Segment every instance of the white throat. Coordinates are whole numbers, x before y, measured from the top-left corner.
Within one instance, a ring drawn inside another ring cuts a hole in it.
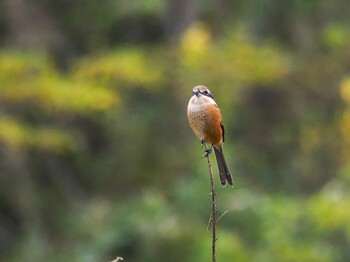
[[[203,110],[203,108],[208,106],[211,105],[215,105],[217,106],[216,102],[210,97],[209,97],[202,95],[199,96],[193,95],[190,100],[188,105],[188,109],[193,112],[195,111],[199,111]]]

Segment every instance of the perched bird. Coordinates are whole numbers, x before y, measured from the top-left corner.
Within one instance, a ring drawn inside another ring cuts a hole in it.
[[[193,92],[188,105],[187,112],[189,124],[195,135],[200,139],[202,146],[204,143],[212,145],[209,149],[205,150],[205,158],[211,151],[213,147],[214,150],[218,166],[221,185],[225,187],[227,183],[231,186],[233,186],[233,181],[225,159],[223,150],[224,136],[224,127],[221,112],[208,88],[200,85],[193,88]]]

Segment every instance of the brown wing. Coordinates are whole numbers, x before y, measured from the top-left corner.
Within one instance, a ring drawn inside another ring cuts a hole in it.
[[[225,133],[223,121],[222,122],[221,120],[220,125],[222,132],[222,142],[224,142],[225,138],[224,137]],[[221,117],[221,111],[219,107],[215,104],[215,107],[219,109],[220,113],[220,119]]]
[[[226,141],[225,140],[225,136],[223,135],[225,135],[225,131],[223,122],[220,123],[220,124],[222,132],[222,142]]]

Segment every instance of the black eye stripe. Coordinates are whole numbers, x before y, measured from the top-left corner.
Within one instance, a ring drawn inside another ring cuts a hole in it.
[[[211,93],[206,90],[200,93],[202,93],[202,94],[213,99],[214,99]]]

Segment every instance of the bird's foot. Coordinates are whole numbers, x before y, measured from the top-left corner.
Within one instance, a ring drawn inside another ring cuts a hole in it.
[[[212,145],[210,148],[205,150],[204,152],[204,156],[203,154],[202,159],[209,156],[212,151]]]

